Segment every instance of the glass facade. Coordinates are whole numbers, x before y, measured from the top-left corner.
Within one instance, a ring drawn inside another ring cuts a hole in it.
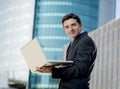
[[[116,7],[116,1],[118,0],[99,0],[99,22],[98,26],[101,26],[105,24],[109,21],[114,19],[116,14],[117,14],[118,11],[115,10],[117,10]],[[108,5],[108,3],[109,3],[109,4]]]
[[[63,46],[69,42],[70,40],[66,35],[62,27],[61,21],[63,16],[68,13],[72,13],[70,12],[77,14],[81,18],[83,25],[83,30],[86,31],[90,32],[98,27],[98,7],[99,1],[97,0],[93,0],[92,2],[89,0],[36,0],[35,9],[34,25],[33,38],[36,37],[39,41],[40,45],[41,45],[46,56],[49,61],[50,61],[54,60],[59,61],[63,60]],[[35,74],[30,72],[29,81],[29,89],[54,89],[58,88],[58,84],[59,80],[57,79],[52,79],[51,75],[49,74]]]
[[[20,1],[12,0],[0,0],[0,43],[1,41],[0,46],[0,89],[9,89],[5,87],[9,87],[8,84],[11,85],[12,85],[10,81],[11,79],[13,82],[13,85],[17,83],[13,81],[22,81],[21,82],[21,84],[24,80],[26,83],[28,82],[29,70],[27,65],[24,59],[24,58],[21,53],[20,50],[26,43],[32,39],[33,24],[34,10],[34,3],[36,3],[32,0],[18,0]]]

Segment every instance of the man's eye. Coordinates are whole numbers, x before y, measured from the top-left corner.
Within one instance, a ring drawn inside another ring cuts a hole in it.
[[[68,26],[64,27],[67,28],[68,28]]]
[[[74,26],[76,26],[76,24],[71,25]]]

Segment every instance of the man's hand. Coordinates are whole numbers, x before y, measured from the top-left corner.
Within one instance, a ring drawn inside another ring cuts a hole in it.
[[[35,73],[36,72],[47,73],[51,73],[52,71],[52,67],[47,67],[43,66],[45,67],[36,67]]]

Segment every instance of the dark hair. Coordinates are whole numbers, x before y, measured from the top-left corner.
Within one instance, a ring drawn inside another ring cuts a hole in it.
[[[76,19],[79,24],[81,24],[81,21],[79,17],[73,13],[68,13],[70,14],[66,14],[62,19],[62,25],[66,19],[67,20],[71,18]]]

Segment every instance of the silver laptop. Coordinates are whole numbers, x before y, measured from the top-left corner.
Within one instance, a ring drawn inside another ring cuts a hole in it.
[[[44,52],[43,52],[41,47],[37,39],[38,38],[34,38],[33,40],[28,43],[22,48],[21,47],[21,51],[28,65],[28,66],[33,73],[36,69],[36,67],[40,67],[47,66],[45,67],[58,66],[65,67],[70,65],[74,62],[72,61],[61,61],[57,62],[59,61],[54,61],[50,62],[47,60],[45,55]]]

